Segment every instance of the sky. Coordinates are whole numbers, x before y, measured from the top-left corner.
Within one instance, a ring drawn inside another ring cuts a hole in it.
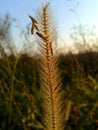
[[[78,26],[80,24],[91,27],[92,29],[93,25],[96,29],[97,32],[98,26],[98,0],[0,0],[0,17],[4,16],[7,13],[9,13],[12,18],[16,18],[23,29],[28,23],[30,23],[31,22],[29,18],[28,19],[28,14],[31,14],[33,17],[36,13],[36,10],[41,7],[42,2],[45,1],[43,2],[49,1],[51,5],[53,13],[54,13],[54,18],[56,22],[58,29],[58,34],[62,41],[63,42],[68,44],[70,36],[69,36],[73,27],[76,26]],[[17,35],[18,29],[17,27],[15,32],[15,29],[13,34]]]

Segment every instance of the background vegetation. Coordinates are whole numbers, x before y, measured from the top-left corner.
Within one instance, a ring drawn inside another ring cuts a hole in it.
[[[30,57],[26,52],[16,53],[16,49],[12,39],[10,30],[12,21],[10,21],[9,15],[6,15],[5,19],[0,21],[0,129],[3,130],[39,130],[43,130],[42,118],[43,116],[41,105],[42,101],[40,99],[40,86],[41,82],[39,78],[39,72],[37,67],[40,59],[38,55]],[[98,52],[91,49],[85,49],[82,51],[78,51],[81,53],[76,54],[72,54],[72,52],[65,54],[59,54],[58,59],[59,64],[58,66],[62,76],[62,80],[63,88],[65,92],[65,106],[66,104],[65,111],[66,115],[65,120],[65,129],[70,130],[96,130],[98,127],[98,72],[98,65],[97,67],[98,61]],[[97,46],[97,39],[96,44]],[[83,39],[83,34],[82,37]]]

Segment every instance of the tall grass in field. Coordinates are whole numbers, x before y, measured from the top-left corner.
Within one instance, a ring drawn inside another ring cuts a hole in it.
[[[38,40],[36,40],[40,47],[39,49],[41,54],[40,73],[40,77],[42,81],[41,88],[41,93],[43,101],[42,107],[43,105],[44,121],[45,129],[48,130],[63,130],[64,128],[64,100],[62,88],[61,82],[61,78],[57,65],[58,65],[57,60],[58,59],[55,59],[54,45],[56,42],[56,32],[54,26],[54,24],[52,18],[52,14],[49,3],[46,4],[41,7],[43,8],[39,10],[37,20],[39,29],[40,30],[36,32],[37,37],[35,38]]]

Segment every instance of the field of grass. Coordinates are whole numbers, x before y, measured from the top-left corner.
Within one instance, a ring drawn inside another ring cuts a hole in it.
[[[55,47],[57,40],[57,35],[55,27],[51,18],[52,14],[50,9],[48,11],[49,3],[48,3],[42,7],[42,11],[39,10],[38,13],[37,21],[31,16],[29,16],[32,21],[32,26],[31,33],[34,34],[34,28],[36,29],[35,38],[37,40],[33,41],[38,44],[39,53],[40,55],[29,56],[26,52],[15,53],[15,47],[12,43],[12,39],[10,35],[10,27],[11,23],[7,14],[5,21],[0,23],[0,130],[61,130],[97,130],[98,128],[98,67],[98,51],[92,51],[92,49],[86,48],[87,50],[81,52],[76,54],[70,52],[66,54],[59,54],[55,53]],[[26,33],[26,38],[30,37]],[[85,41],[86,46],[88,46]]]
[[[10,130],[14,130],[18,129],[20,130],[24,130],[28,129],[29,130],[33,129],[37,130],[43,129],[43,125],[42,120],[43,116],[42,109],[42,105],[41,107],[42,102],[40,99],[40,86],[41,82],[39,77],[38,62],[40,58],[33,57],[29,57],[25,54],[20,57],[19,58],[12,55],[10,56],[5,56],[4,58],[0,59],[0,129],[3,130],[7,129]],[[74,54],[61,55],[58,57],[59,65],[58,64],[62,77],[62,84],[63,89],[65,92],[65,125],[65,129],[72,130],[93,130],[97,129],[98,125],[98,116],[97,118],[98,110],[98,73],[97,75],[98,69],[97,65],[98,63],[98,53],[94,52],[88,52],[88,53],[73,55]]]

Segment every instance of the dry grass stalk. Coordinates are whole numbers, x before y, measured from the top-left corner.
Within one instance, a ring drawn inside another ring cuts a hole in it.
[[[63,93],[61,85],[61,77],[59,73],[57,65],[57,61],[54,56],[53,53],[53,43],[55,39],[54,36],[56,36],[52,33],[55,33],[53,26],[54,26],[51,20],[51,16],[50,7],[49,3],[45,5],[43,5],[42,10],[39,11],[38,19],[40,31],[38,31],[36,32],[37,36],[37,43],[39,43],[40,47],[41,54],[42,58],[41,60],[42,60],[40,68],[40,70],[42,82],[41,92],[43,100],[44,118],[45,129],[48,130],[63,130],[64,128],[64,113],[63,104],[64,106],[63,97]]]

